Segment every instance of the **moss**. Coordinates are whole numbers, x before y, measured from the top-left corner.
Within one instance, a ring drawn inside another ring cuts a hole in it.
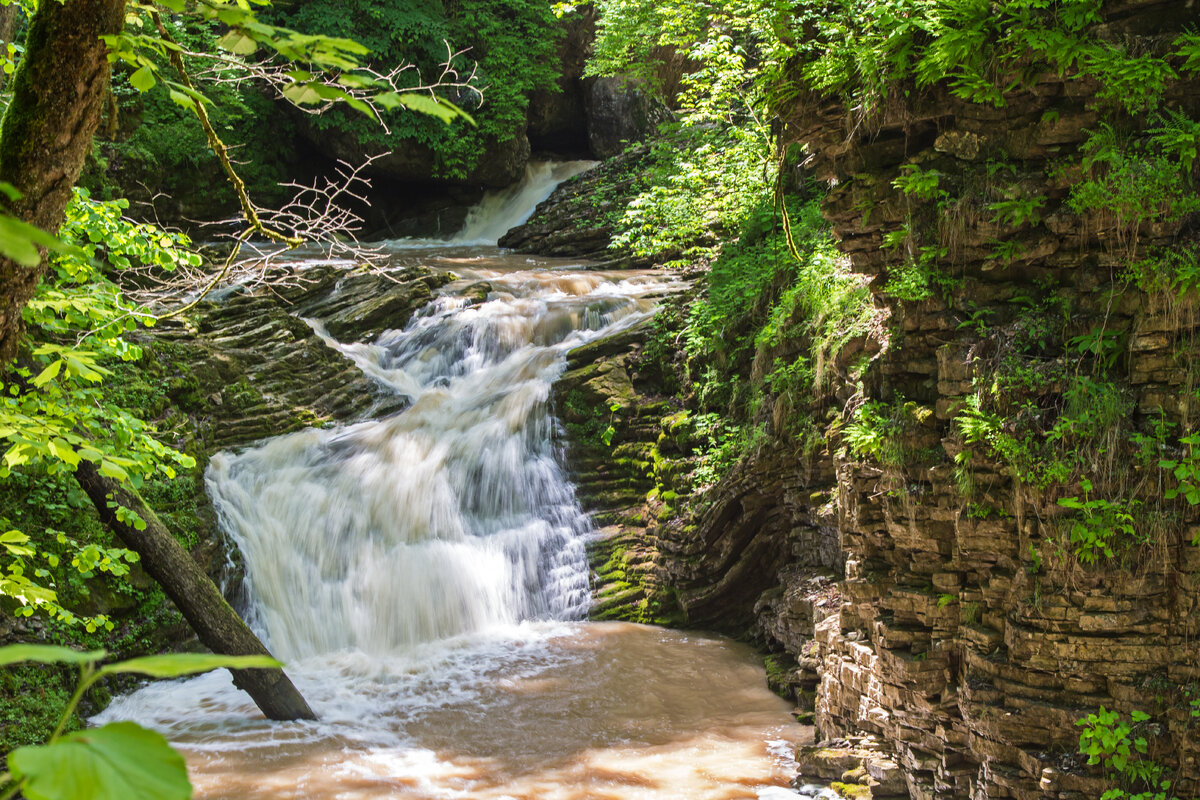
[[[42,743],[51,735],[75,687],[75,674],[67,668],[50,666],[17,666],[0,669],[0,733],[0,753],[7,753],[19,746]],[[77,716],[68,722],[68,730],[76,730],[82,726]]]
[[[867,786],[859,784],[853,784],[838,782],[834,782],[830,784],[830,788],[841,797],[847,800],[871,800],[872,796],[871,789]]]
[[[790,677],[797,667],[795,660],[788,654],[768,654],[763,656],[763,663],[769,688],[783,699],[794,700],[795,696],[794,690],[790,682]]]

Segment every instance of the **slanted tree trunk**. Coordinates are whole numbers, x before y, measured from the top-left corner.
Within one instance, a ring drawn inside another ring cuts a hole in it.
[[[201,641],[214,652],[225,655],[269,655],[267,649],[226,601],[212,581],[136,493],[99,474],[94,463],[83,461],[77,466],[76,477],[98,510],[104,523],[132,550],[140,554],[143,567],[163,588],[197,633]],[[247,692],[267,717],[275,720],[316,719],[315,714],[284,672],[278,669],[232,669],[235,685]],[[110,501],[136,512],[146,522],[146,528],[140,531],[118,519]]]
[[[4,203],[4,212],[54,234],[63,222],[64,211],[91,146],[93,134],[98,124],[111,71],[105,46],[99,36],[120,33],[125,17],[125,0],[56,0],[40,3],[28,29],[25,53],[12,81],[13,96],[0,129],[0,180],[12,184],[23,196],[18,200]],[[15,358],[22,330],[21,310],[33,295],[46,267],[45,258],[38,267],[30,268],[0,258],[0,364]]]

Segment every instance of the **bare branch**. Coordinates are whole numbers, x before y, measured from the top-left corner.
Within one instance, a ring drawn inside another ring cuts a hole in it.
[[[230,246],[216,275],[203,268],[182,268],[167,274],[147,269],[133,269],[127,277],[127,283],[137,284],[127,292],[140,303],[159,305],[184,298],[186,304],[162,316],[175,316],[186,311],[220,284],[235,285],[250,289],[262,286],[299,286],[306,281],[303,273],[284,267],[301,255],[307,260],[339,261],[374,270],[383,270],[389,257],[382,246],[365,244],[358,239],[365,221],[355,207],[370,207],[368,196],[372,181],[364,172],[384,154],[377,154],[357,164],[339,161],[333,175],[315,179],[311,185],[293,182],[280,185],[293,189],[292,198],[278,208],[254,207],[255,215],[267,229],[287,232],[292,237],[303,240],[303,245],[292,247],[262,238],[252,238],[255,232],[241,215],[205,224],[215,232],[214,239],[230,241]]]
[[[230,241],[230,250],[220,253],[219,269],[183,266],[170,273],[145,269],[131,270],[125,281],[130,298],[151,308],[175,307],[158,318],[181,315],[221,285],[248,288],[297,286],[306,282],[304,271],[284,267],[301,255],[307,260],[342,261],[385,274],[387,255],[381,246],[365,245],[357,239],[365,222],[356,209],[369,207],[370,178],[364,172],[383,154],[372,156],[357,164],[339,160],[333,175],[314,180],[313,184],[287,183],[281,185],[294,191],[291,199],[279,208],[264,208],[253,202],[236,170],[231,150],[217,135],[202,102],[191,106],[239,200],[239,216],[205,225],[220,230],[216,238]],[[402,63],[385,72],[366,66],[350,71],[315,74],[278,60],[250,61],[234,54],[189,51],[181,47],[165,28],[158,10],[148,11],[161,39],[172,44],[168,57],[183,86],[193,91],[194,83],[185,59],[202,66],[196,75],[211,83],[239,86],[249,81],[265,87],[307,113],[320,114],[342,101],[370,112],[387,133],[383,111],[403,104],[402,95],[456,91],[456,104],[463,104],[464,97],[478,105],[484,99],[474,64],[468,74],[455,65],[468,51],[456,51],[446,42],[447,55],[435,80],[426,83],[415,64]],[[322,100],[322,87],[329,89],[339,100]]]

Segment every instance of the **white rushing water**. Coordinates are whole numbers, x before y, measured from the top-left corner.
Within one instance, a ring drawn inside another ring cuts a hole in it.
[[[403,331],[391,331],[372,344],[342,345],[327,338],[370,375],[413,402],[407,410],[389,418],[331,430],[314,429],[275,439],[241,454],[222,453],[213,457],[206,481],[221,522],[244,553],[257,622],[275,653],[288,660],[351,649],[377,656],[493,626],[529,620],[567,620],[584,615],[588,597],[583,537],[588,528],[553,452],[548,393],[570,347],[647,315],[651,304],[643,296],[660,288],[656,278],[617,280],[591,273],[516,272],[494,278],[492,299],[473,308],[453,293],[440,297]]]
[[[585,541],[592,531],[557,458],[549,394],[571,348],[646,319],[673,279],[656,273],[586,271],[568,263],[529,259],[486,248],[442,248],[413,256],[462,275],[402,330],[387,331],[372,343],[339,343],[314,319],[314,330],[388,390],[409,398],[407,410],[383,419],[295,433],[212,458],[205,480],[221,523],[244,557],[251,606],[247,616],[321,718],[316,722],[265,722],[224,671],[185,681],[156,683],[114,702],[97,720],[132,719],[161,731],[185,752],[201,798],[562,798],[781,798],[789,768],[787,710],[763,687],[761,667],[747,649],[722,640],[626,625],[581,623],[589,602]],[[512,213],[517,200],[492,197],[462,237],[486,236],[493,220]],[[482,280],[489,286],[486,302],[472,301]]]
[[[488,193],[482,201],[468,212],[463,229],[449,241],[460,245],[494,245],[508,230],[527,221],[539,203],[546,199],[560,183],[593,167],[597,161],[569,161],[565,162],[531,162],[526,166],[524,179],[511,187]]]

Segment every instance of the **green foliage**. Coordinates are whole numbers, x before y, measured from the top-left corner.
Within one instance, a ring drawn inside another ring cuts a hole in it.
[[[991,203],[987,208],[994,213],[993,219],[997,224],[1003,226],[1020,227],[1027,224],[1036,225],[1041,219],[1041,209],[1047,200],[1044,196],[1030,197],[1020,196]]]
[[[278,668],[279,662],[267,656],[226,656],[202,654],[176,654],[147,657],[97,666],[108,654],[103,650],[81,652],[58,646],[25,644],[0,647],[0,666],[27,662],[78,665],[81,674],[75,691],[60,712],[59,724],[45,744],[19,747],[8,754],[8,773],[0,777],[0,797],[9,798],[19,793],[30,800],[161,800],[191,797],[192,791],[184,760],[160,735],[130,722],[117,722],[84,731],[64,735],[65,727],[85,693],[106,676],[133,673],[160,678],[173,678],[219,668]]]
[[[99,800],[185,800],[191,797],[192,791],[183,757],[171,748],[162,735],[129,722],[117,722],[96,729],[67,734],[48,746],[20,748],[9,755],[9,769],[14,780],[22,783],[22,794],[30,800],[64,800],[68,798],[86,798]]]
[[[694,259],[718,253],[721,239],[736,229],[770,198],[774,180],[773,172],[764,168],[770,152],[768,142],[760,131],[738,126],[673,124],[664,127],[663,135],[652,143],[641,180],[648,187],[629,202],[617,224],[611,247],[628,249],[636,255],[650,258]]]
[[[364,45],[352,39],[302,33],[266,23],[247,0],[161,0],[158,4],[170,12],[193,15],[205,24],[224,31],[215,44],[221,49],[238,56],[252,55],[262,48],[271,57],[278,57],[295,67],[291,74],[293,83],[284,94],[297,105],[309,105],[327,102],[342,102],[371,117],[375,114],[363,101],[352,96],[346,89],[372,85],[372,79],[353,74],[369,51]],[[158,12],[154,7],[133,4],[129,23],[122,33],[102,37],[108,46],[111,60],[126,63],[133,71],[128,81],[138,92],[145,92],[162,83],[174,103],[190,111],[213,102],[166,67],[166,58],[183,50],[179,44],[162,37],[155,29]],[[343,79],[340,86],[328,84],[316,73],[340,74]],[[255,0],[254,5],[267,6],[270,0]],[[381,92],[387,87],[376,82]]]
[[[795,10],[792,3],[781,0],[734,0],[717,4],[680,0],[651,4],[631,0],[597,0],[598,23],[594,54],[587,67],[590,75],[630,74],[663,91],[668,89],[666,78],[672,77],[671,54],[684,55],[700,69],[684,90],[692,93],[685,105],[697,101],[702,93],[711,95],[712,109],[729,102],[719,94],[769,92],[793,51],[788,30]],[[756,73],[763,78],[752,85],[745,84],[745,61],[754,61]]]
[[[893,187],[905,194],[923,200],[932,200],[940,203],[949,199],[949,192],[939,187],[943,175],[935,169],[924,170],[918,164],[905,164],[900,168],[901,174],[891,182]]]
[[[1200,127],[1180,115],[1158,117],[1158,132],[1146,138],[1132,139],[1121,135],[1111,126],[1104,124],[1091,133],[1082,150],[1083,179],[1073,186],[1068,204],[1076,213],[1100,216],[1100,222],[1109,222],[1117,228],[1119,237],[1118,245],[1132,253],[1137,244],[1140,231],[1147,224],[1176,221],[1186,215],[1200,210],[1200,199],[1191,176],[1191,164],[1195,157],[1195,138]]]
[[[995,3],[978,0],[884,0],[840,0],[831,8],[814,8],[798,19],[817,33],[804,47],[802,73],[807,85],[822,93],[845,93],[849,106],[870,114],[892,93],[907,93],[943,82],[955,96],[971,102],[1004,107],[1008,93],[1030,86],[1046,71],[1090,77],[1100,84],[1093,103],[1135,114],[1156,107],[1168,81],[1179,76],[1171,59],[1185,59],[1185,69],[1195,71],[1197,45],[1195,34],[1185,34],[1157,52],[1131,53],[1123,43],[1100,38],[1091,27],[1101,20],[1099,0],[1061,0],[1040,3],[1012,0]]]
[[[890,269],[888,280],[884,287],[884,292],[897,299],[908,302],[921,302],[940,295],[948,304],[953,292],[960,285],[960,281],[950,276],[938,265],[938,261],[945,259],[948,254],[948,248],[936,246],[920,247],[916,258],[907,258]]]
[[[386,131],[362,115],[351,115],[337,109],[313,118],[312,126],[333,136],[351,136],[367,150],[401,150],[410,142],[430,147],[434,160],[434,178],[463,179],[496,152],[496,146],[511,141],[524,126],[531,93],[552,88],[557,77],[557,47],[561,32],[549,4],[527,0],[459,0],[453,3],[379,0],[312,0],[274,11],[278,21],[298,29],[360,41],[371,51],[370,64],[383,72],[402,62],[414,64],[428,80],[437,75],[447,56],[447,45],[468,52],[454,60],[454,65],[469,74],[474,65],[477,85],[483,91],[483,104],[477,108],[475,93],[445,99],[466,104],[477,125],[448,127],[440,120],[420,114],[390,112],[384,116]],[[403,76],[414,85],[421,79],[416,69]]]
[[[849,272],[848,264],[838,254],[820,215],[818,202],[791,198],[789,216],[791,236],[784,230],[783,214],[768,206],[759,207],[743,226],[739,239],[727,247],[711,266],[706,294],[691,304],[682,334],[689,374],[696,389],[702,409],[747,418],[754,398],[747,381],[750,375],[720,375],[722,365],[748,365],[760,353],[787,348],[789,342],[804,340],[806,352],[773,359],[761,379],[776,397],[792,394],[794,407],[805,407],[813,389],[820,387],[837,352],[847,342],[866,333],[875,314],[863,281]]]
[[[654,144],[646,180],[650,187],[632,202],[618,225],[614,243],[649,257],[714,256],[718,251],[719,235],[734,232],[772,197],[777,172],[763,110],[781,82],[779,78],[791,50],[786,33],[791,7],[777,0],[739,0],[715,5],[686,0],[649,5],[628,0],[598,0],[599,18],[595,53],[588,66],[589,74],[631,74],[668,96],[662,99],[676,109],[676,122],[664,127],[664,138]],[[681,74],[672,58],[686,57],[689,69]]]
[[[1102,557],[1110,559],[1114,558],[1119,550],[1124,550],[1136,544],[1146,544],[1145,538],[1139,538],[1134,525],[1135,515],[1142,503],[1136,500],[1120,500],[1114,501],[1090,495],[1093,489],[1092,481],[1083,478],[1080,484],[1084,497],[1066,497],[1058,500],[1058,505],[1080,512],[1070,526],[1070,540],[1077,558],[1085,564],[1093,564]]]
[[[1175,480],[1175,485],[1166,489],[1163,496],[1168,500],[1183,498],[1191,507],[1200,504],[1200,434],[1190,434],[1180,438],[1179,442],[1184,452],[1177,458],[1163,458],[1158,461],[1159,468],[1167,470]]]
[[[655,331],[645,349],[645,364],[661,366],[682,349],[683,362],[677,364],[683,393],[690,410],[677,427],[686,430],[695,461],[690,481],[692,488],[717,483],[733,466],[775,436],[795,439],[807,448],[813,426],[810,415],[842,346],[873,331],[877,314],[863,279],[850,273],[848,263],[837,252],[815,200],[788,197],[787,211],[764,202],[743,223],[739,234],[711,264],[700,294],[685,305],[683,301],[666,303],[654,321]]]
[[[898,398],[895,402],[869,401],[856,410],[851,421],[842,429],[842,437],[850,453],[859,458],[869,458],[887,467],[896,468],[902,467],[912,455],[904,440],[906,434],[914,430],[933,414],[931,410],[914,402]]]
[[[1152,249],[1145,257],[1129,266],[1129,277],[1139,289],[1149,294],[1164,296],[1176,302],[1200,288],[1200,244],[1181,244],[1173,247]]]
[[[110,86],[116,116],[109,131],[101,131],[80,183],[107,200],[123,196],[141,183],[178,200],[189,209],[199,205],[198,212],[212,214],[221,206],[234,207],[237,201],[232,187],[220,176],[220,165],[189,103],[178,103],[168,91],[149,91],[132,83],[135,72],[117,67]],[[215,73],[221,82],[205,81],[203,87],[209,119],[220,137],[254,157],[239,160],[238,171],[252,196],[261,204],[274,203],[283,197],[279,184],[296,178],[286,167],[289,152],[294,149],[294,124],[258,89],[244,82],[244,71],[227,64]],[[185,50],[202,53],[220,53],[218,33],[211,25],[189,16],[163,20],[168,32]],[[152,49],[139,55],[153,63],[156,70],[171,72],[163,54]],[[210,63],[184,54],[184,63],[193,74],[207,73]]]
[[[610,417],[608,425],[600,434],[600,438],[605,446],[612,446],[613,440],[617,432],[616,425],[617,420],[616,417],[617,412],[621,410],[622,406],[618,403],[614,403],[609,406]]]
[[[51,272],[24,311],[32,342],[27,355],[9,369],[9,380],[0,396],[0,437],[7,445],[0,467],[0,482],[23,484],[26,491],[75,468],[83,459],[95,463],[102,474],[138,486],[155,473],[173,479],[176,467],[191,468],[195,460],[164,446],[138,415],[111,402],[105,395],[104,380],[112,371],[106,364],[140,358],[141,349],[122,338],[126,331],[154,323],[154,318],[126,302],[104,271],[136,268],[164,272],[200,262],[185,237],[121,219],[122,202],[96,203],[80,190],[68,208],[60,236],[70,247],[51,259]],[[90,629],[113,626],[104,614],[81,619],[60,604],[57,593],[46,581],[63,561],[73,566],[73,575],[90,576],[100,571],[120,577],[137,556],[122,549],[104,547],[95,542],[77,542],[59,530],[21,530],[8,520],[2,550],[6,555],[0,595],[17,600],[16,614],[28,616],[41,607],[65,623],[81,621]],[[117,514],[136,527],[146,524],[127,509],[117,508]]]
[[[1101,765],[1109,778],[1117,784],[1102,795],[1101,800],[1169,800],[1177,800],[1170,795],[1171,784],[1166,769],[1149,757],[1150,742],[1161,733],[1161,727],[1145,712],[1133,710],[1128,721],[1118,712],[1101,706],[1099,710],[1077,721],[1076,725],[1084,728],[1079,741],[1079,752],[1087,757],[1088,765]]]

